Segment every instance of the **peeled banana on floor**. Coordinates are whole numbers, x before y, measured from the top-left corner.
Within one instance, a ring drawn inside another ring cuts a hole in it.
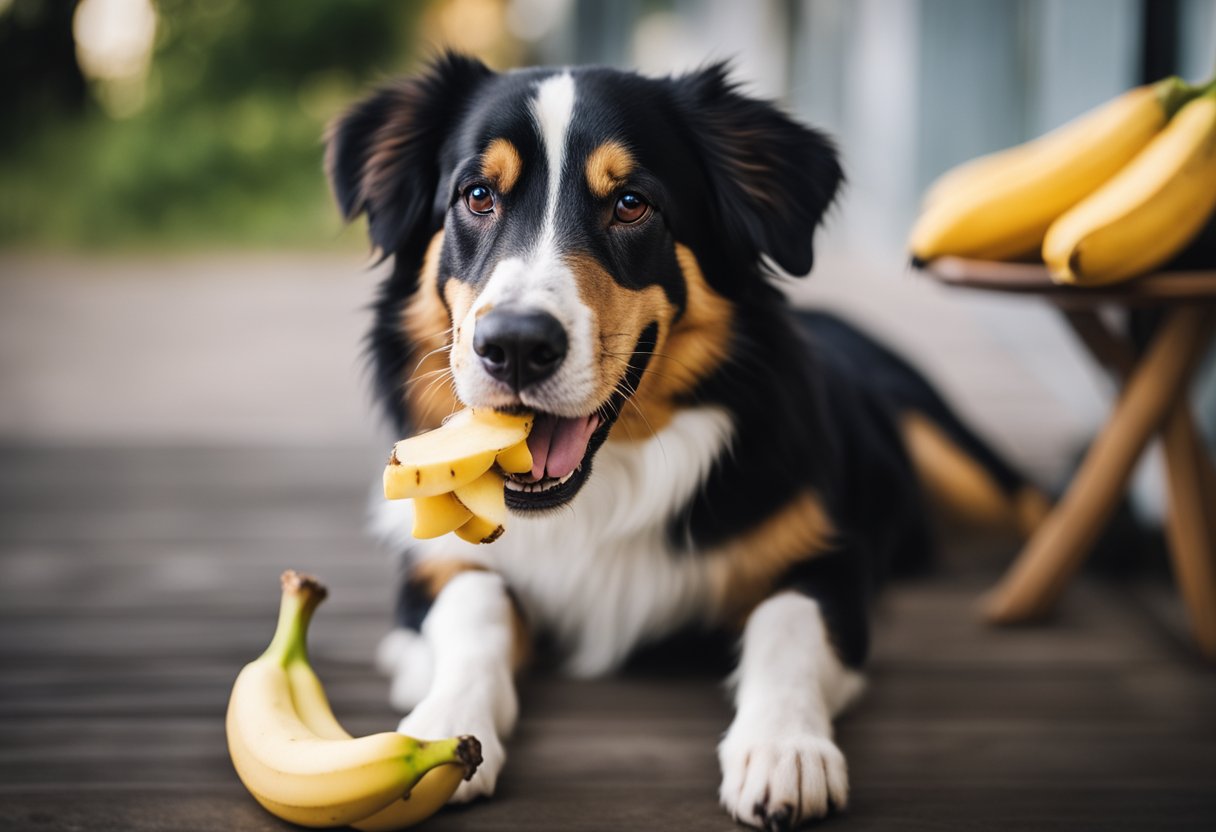
[[[439,428],[399,442],[395,445],[384,473],[384,491],[387,499],[414,498],[413,536],[420,539],[433,538],[452,532],[471,543],[490,543],[503,533],[506,519],[503,477],[493,469],[495,465],[506,473],[523,473],[531,470],[533,460],[526,441],[533,424],[532,414],[514,415],[490,410],[468,409],[456,413]]]
[[[403,828],[427,818],[445,803],[463,778],[470,777],[480,763],[480,746],[475,738],[466,736],[434,741],[416,739],[392,732],[352,738],[335,719],[321,685],[308,662],[306,646],[307,629],[314,609],[325,597],[325,589],[314,579],[289,571],[282,576],[283,591],[277,628],[268,650],[241,671],[232,689],[225,725],[229,749],[238,776],[256,800],[277,817],[309,827],[353,826],[366,832]]]
[[[1009,259],[1037,253],[1052,222],[1108,180],[1142,150],[1196,91],[1175,77],[1151,85],[1139,87],[1029,143],[974,161],[949,173],[931,187],[924,209],[910,235],[909,246],[914,261],[925,262],[946,255],[984,259]]]
[[[1199,233],[1216,206],[1216,86],[1184,106],[1161,133],[1109,181],[1050,225],[1041,253],[1053,278],[1057,282],[1084,285],[1107,284],[1147,272],[1169,260]]]

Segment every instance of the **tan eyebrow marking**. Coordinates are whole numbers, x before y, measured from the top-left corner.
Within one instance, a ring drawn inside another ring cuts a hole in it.
[[[596,148],[587,159],[585,173],[590,190],[596,197],[605,198],[623,184],[636,165],[631,153],[624,145],[615,141],[608,141]]]
[[[509,193],[518,180],[522,169],[522,161],[517,149],[510,141],[504,138],[495,138],[487,147],[482,155],[481,164],[481,174],[494,184],[499,193]]]

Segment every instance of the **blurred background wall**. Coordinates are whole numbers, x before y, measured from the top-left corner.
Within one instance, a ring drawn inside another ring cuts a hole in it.
[[[342,228],[320,172],[323,125],[369,86],[415,67],[443,44],[471,52],[499,70],[532,63],[606,63],[664,75],[726,57],[747,88],[837,136],[850,184],[828,225],[813,279],[790,286],[798,300],[841,308],[870,325],[926,366],[954,401],[1024,466],[1046,482],[1058,481],[1105,412],[1111,389],[1048,311],[1034,304],[946,292],[907,271],[901,244],[925,185],[952,164],[1036,136],[1143,80],[1176,72],[1197,81],[1216,71],[1216,0],[437,0],[393,3],[374,0],[207,0],[0,0],[0,249],[0,439],[11,442],[366,443],[375,435],[360,375],[359,339],[377,272],[364,269],[361,228]],[[1216,391],[1209,383],[1199,407],[1216,433]],[[1156,492],[1149,465],[1140,492],[1150,512]]]

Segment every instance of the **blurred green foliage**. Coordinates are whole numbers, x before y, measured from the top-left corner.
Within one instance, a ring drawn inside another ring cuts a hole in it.
[[[5,103],[15,116],[0,145],[0,245],[28,247],[116,247],[341,245],[355,236],[345,235],[321,173],[324,123],[370,85],[406,67],[412,58],[418,19],[426,3],[373,0],[205,0],[157,0],[157,38],[143,108],[128,118],[111,118],[99,103],[99,87],[76,106],[51,107],[44,101]],[[39,4],[63,5],[64,0],[16,0],[0,14],[0,64],[7,79],[45,77],[55,68],[12,64],[47,59],[48,51],[4,49],[4,41],[28,43],[31,35],[20,27],[38,21]],[[62,14],[39,25],[63,25]],[[34,88],[29,95],[49,99],[48,92]]]

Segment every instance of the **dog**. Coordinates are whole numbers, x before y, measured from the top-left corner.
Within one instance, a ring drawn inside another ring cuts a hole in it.
[[[838,154],[829,138],[740,91],[721,63],[678,77],[649,78],[604,67],[544,68],[498,73],[467,57],[444,53],[419,75],[382,88],[334,121],[327,136],[326,166],[333,193],[346,219],[365,216],[372,244],[392,265],[375,302],[369,349],[377,396],[400,437],[433,428],[459,407],[533,411],[532,473],[506,479],[509,528],[492,546],[473,546],[452,538],[408,540],[410,501],[382,502],[375,525],[405,554],[397,627],[380,646],[379,662],[393,677],[391,701],[407,713],[399,730],[418,737],[473,733],[483,741],[484,763],[453,800],[492,795],[518,709],[514,681],[538,633],[551,638],[570,673],[586,677],[611,672],[637,648],[687,628],[724,628],[737,633],[742,648],[733,680],[736,713],[719,744],[721,805],[740,823],[781,830],[847,806],[847,762],[833,739],[832,719],[860,695],[868,643],[867,606],[889,570],[925,561],[932,546],[931,507],[940,506],[1028,529],[1043,512],[1044,498],[956,417],[924,378],[892,351],[835,316],[792,310],[771,276],[811,272],[814,234],[844,181]]]

